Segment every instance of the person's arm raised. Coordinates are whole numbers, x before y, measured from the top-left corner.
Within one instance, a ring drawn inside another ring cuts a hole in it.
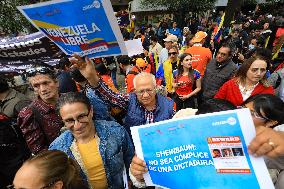
[[[96,71],[94,63],[87,57],[83,58],[76,54],[75,54],[71,56],[73,57],[69,59],[72,64],[71,68],[78,68],[82,75],[87,79],[89,83],[92,87],[98,87],[99,77]]]

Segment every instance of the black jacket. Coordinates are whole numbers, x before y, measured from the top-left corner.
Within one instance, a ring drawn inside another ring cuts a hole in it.
[[[216,59],[212,59],[207,66],[205,72],[204,76],[202,79],[202,94],[203,100],[206,100],[214,97],[214,96],[218,91],[221,86],[233,76],[237,69],[237,67],[235,63],[230,59],[229,61],[223,63],[218,67],[216,63]]]

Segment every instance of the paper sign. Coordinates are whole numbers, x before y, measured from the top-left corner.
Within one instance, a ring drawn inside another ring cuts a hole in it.
[[[239,136],[224,136],[222,137],[211,137],[207,138],[209,147],[216,171],[219,173],[252,173],[245,155],[241,139]]]
[[[110,56],[123,54],[127,54],[125,45],[116,18],[115,18],[111,4],[109,0],[56,0],[24,6],[19,6],[18,8],[25,17],[36,27],[55,43],[65,54],[70,55],[75,53],[81,56],[96,57]]]
[[[143,49],[142,43],[140,38],[138,39],[137,39],[125,41],[125,43],[129,58],[130,57],[136,55],[142,54],[144,52]]]
[[[254,126],[248,109],[222,112],[207,114],[180,119],[175,119],[142,126],[132,127],[131,131],[136,150],[137,156],[145,161],[149,170],[144,176],[147,185],[152,185],[174,189],[178,188],[213,189],[228,188],[233,189],[248,188],[272,189],[274,187],[263,159],[250,156],[247,151],[247,146],[254,136],[255,132]]]

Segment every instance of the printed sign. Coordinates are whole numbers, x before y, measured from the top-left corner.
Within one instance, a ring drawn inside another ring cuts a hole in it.
[[[142,54],[144,52],[143,49],[142,43],[140,38],[139,38],[137,39],[136,39],[125,41],[126,49],[127,47],[128,56],[130,57],[136,55]]]
[[[217,189],[222,188],[239,189],[244,187],[249,188],[273,189],[274,187],[263,159],[250,156],[247,151],[247,146],[255,134],[254,126],[248,109],[222,112],[207,114],[178,119],[169,120],[147,125],[132,127],[131,131],[136,150],[137,156],[145,161],[149,171],[144,176],[147,185],[153,185],[165,188],[172,188]]]
[[[65,54],[70,55],[75,53],[81,56],[96,57],[110,56],[123,54],[127,54],[125,45],[116,19],[113,13],[113,9],[109,0],[54,0],[52,1],[24,6],[19,6],[18,8],[25,17],[36,27],[41,31],[59,47]]]
[[[0,43],[0,60],[11,60],[15,61],[19,60],[23,61],[28,60],[32,60],[46,58],[50,58],[54,56],[60,49],[51,41],[40,32],[39,32],[28,35],[22,36],[6,39],[5,41],[1,42]]]
[[[251,173],[251,170],[249,166],[248,162],[244,153],[242,142],[240,136],[224,136],[226,137],[221,136],[223,137],[211,137],[207,138],[210,151],[213,158],[214,165],[218,173]]]
[[[0,73],[9,73],[14,72],[19,73],[23,73],[25,70],[35,66],[36,65],[42,65],[42,63],[52,66],[54,66],[59,63],[59,59],[48,59],[46,60],[41,60],[40,62],[36,61],[7,61],[1,60],[0,63]]]

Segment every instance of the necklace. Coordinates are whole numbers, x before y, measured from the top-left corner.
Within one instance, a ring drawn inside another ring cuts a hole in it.
[[[252,91],[258,84],[257,82],[255,85],[249,86],[244,86],[240,85],[240,88],[243,93],[247,93],[248,91]]]

